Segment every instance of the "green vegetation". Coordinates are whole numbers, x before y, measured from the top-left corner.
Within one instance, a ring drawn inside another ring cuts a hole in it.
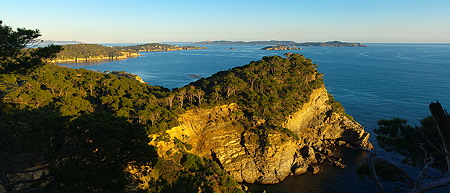
[[[138,186],[152,192],[237,192],[241,191],[238,184],[215,162],[208,158],[201,158],[185,152],[193,147],[175,138],[174,143],[181,152],[161,158],[157,155],[153,146],[148,145],[148,134],[160,133],[179,124],[177,119],[179,115],[189,109],[206,108],[233,103],[238,103],[239,110],[233,113],[228,119],[236,121],[249,131],[257,133],[260,137],[260,147],[268,146],[266,138],[274,130],[285,133],[287,137],[298,139],[296,135],[281,126],[287,117],[306,101],[313,90],[323,86],[322,74],[318,73],[314,63],[300,54],[286,54],[286,58],[278,56],[265,57],[258,61],[253,61],[247,65],[220,72],[210,77],[201,79],[184,87],[171,91],[165,88],[141,83],[125,72],[100,73],[81,69],[71,69],[49,64],[45,64],[44,60],[51,59],[61,48],[57,46],[28,50],[26,54],[21,50],[25,45],[39,36],[38,31],[24,30],[13,31],[8,26],[2,26],[2,33],[14,37],[26,37],[25,41],[17,38],[1,43],[3,48],[15,41],[19,46],[3,49],[0,56],[1,67],[0,80],[0,152],[2,156],[0,163],[0,177],[10,172],[9,179],[0,181],[7,192],[18,191],[39,190],[47,192],[126,192]],[[65,47],[64,57],[74,57],[116,53],[113,48],[107,48],[97,45],[78,44]],[[37,177],[31,179],[17,174],[31,172],[41,172]],[[131,167],[147,168],[148,172],[125,172]],[[98,49],[96,53],[85,53],[74,51],[79,48],[92,51]],[[171,140],[162,135],[160,141]],[[29,35],[15,35],[24,32]],[[138,179],[139,175],[148,177]]]
[[[201,79],[191,84],[176,91],[178,95],[182,92],[192,93],[195,95],[200,92],[200,97],[196,97],[203,100],[202,104],[206,106],[213,106],[223,104],[236,103],[240,106],[244,116],[240,121],[248,128],[256,128],[262,120],[265,128],[276,128],[282,126],[282,123],[286,121],[286,117],[291,114],[305,102],[309,100],[309,96],[313,90],[323,86],[322,74],[318,73],[315,64],[310,60],[299,54],[286,54],[287,59],[279,56],[264,57],[259,61],[253,61],[249,64],[241,67],[237,67],[227,71],[219,72],[210,77]],[[196,100],[198,105],[200,100]]]
[[[26,47],[33,47],[40,41],[36,39],[41,36],[38,30],[31,30],[23,28],[19,28],[14,31],[11,27],[3,25],[0,19],[0,73],[11,72],[22,73],[26,73],[36,68],[44,65],[46,63],[44,61],[55,57],[55,54],[61,51],[61,47],[54,45],[50,45],[46,47],[42,47],[34,49],[28,48]]]
[[[398,118],[394,118],[389,120],[379,120],[378,122],[379,128],[374,130],[377,135],[376,137],[381,147],[389,151],[394,151],[403,155],[404,157],[403,163],[418,166],[423,166],[425,157],[430,155],[437,159],[433,167],[443,170],[447,170],[447,166],[445,161],[445,157],[442,153],[437,151],[436,147],[441,147],[441,140],[433,117],[429,116],[421,120],[421,127],[414,127],[406,124],[406,120]]]
[[[63,45],[63,51],[59,52],[57,55],[56,61],[73,61],[77,62],[78,60],[83,61],[88,61],[94,59],[112,59],[110,60],[116,59],[120,57],[127,57],[131,53],[137,54],[137,51],[126,49],[121,50],[117,49],[96,44],[85,44],[75,44]]]
[[[402,163],[422,168],[422,171],[414,178],[395,163],[381,158],[376,158],[376,152],[371,152],[367,162],[357,169],[357,172],[360,177],[371,176],[379,192],[384,192],[383,186],[381,181],[391,181],[402,182],[402,189],[410,189],[410,192],[423,192],[445,186],[450,184],[450,178],[448,175],[448,167],[445,152],[446,152],[442,142],[440,133],[438,131],[434,118],[432,116],[421,119],[421,125],[413,127],[407,124],[406,120],[398,118],[388,119],[390,120],[383,119],[378,121],[379,127],[373,131],[377,134],[376,138],[381,147],[389,152],[395,152],[401,154],[403,157]],[[431,174],[430,168],[435,168],[441,170],[441,175]]]
[[[122,59],[139,56],[138,52],[157,51],[187,50],[192,49],[206,49],[205,47],[185,46],[180,46],[154,43],[146,44],[131,46],[119,46],[109,47],[96,44],[87,44],[81,43],[79,44],[71,44],[62,46],[63,50],[57,54],[57,56],[54,62],[87,62],[93,60],[103,60],[107,59],[111,60]]]
[[[154,187],[156,187],[153,192],[190,192],[194,193],[199,192],[243,192],[239,187],[239,185],[215,162],[210,159],[199,157],[193,154],[183,153],[184,154],[175,156],[175,159],[171,160],[160,159],[156,165],[155,170],[158,171],[160,180],[155,182]]]
[[[206,47],[186,46],[181,46],[165,44],[153,43],[149,43],[147,44],[138,45],[130,46],[118,46],[112,47],[119,50],[132,50],[140,52],[163,51],[168,51],[181,50],[200,49],[206,49]]]

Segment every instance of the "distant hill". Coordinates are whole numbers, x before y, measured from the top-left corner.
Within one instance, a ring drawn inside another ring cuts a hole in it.
[[[113,48],[120,50],[133,50],[139,52],[144,52],[163,51],[169,51],[182,50],[201,49],[207,49],[206,47],[188,46],[181,46],[165,44],[153,43],[147,43],[149,44],[145,44],[130,46],[114,46]]]
[[[247,42],[243,41],[228,41],[222,40],[220,41],[208,41],[196,42],[193,44],[214,44],[233,45],[293,45],[297,44],[296,42],[292,41],[279,41],[275,40],[267,41],[251,41]]]
[[[66,62],[86,62],[98,60],[103,60],[108,59],[112,60],[123,59],[131,57],[136,57],[140,54],[136,51],[128,49],[128,50],[124,49],[120,50],[115,48],[105,46],[96,44],[69,44],[67,45],[63,45],[63,51],[57,54],[57,58],[52,61],[57,63]]]
[[[309,46],[326,47],[367,47],[367,45],[364,45],[360,43],[352,43],[336,41],[330,41],[326,42],[308,42],[296,44],[296,46]]]
[[[367,45],[364,45],[360,43],[353,43],[336,41],[320,42],[311,42],[299,43],[292,41],[278,41],[274,40],[268,41],[251,41],[247,42],[243,41],[227,41],[221,40],[223,41],[208,41],[196,42],[193,44],[200,44],[204,45],[209,44],[233,45],[272,45],[293,46],[305,46],[310,47],[308,46],[327,47],[367,47]]]
[[[300,50],[303,48],[294,46],[288,46],[278,45],[276,46],[268,46],[261,49],[262,50]]]
[[[81,43],[79,44],[71,44],[63,45],[63,51],[57,54],[57,58],[52,61],[58,63],[69,63],[86,62],[102,60],[114,60],[130,58],[139,56],[139,52],[166,51],[184,50],[199,49],[207,49],[206,47],[188,46],[181,46],[165,44],[153,43],[129,46],[116,46],[110,47],[97,44],[89,44]]]

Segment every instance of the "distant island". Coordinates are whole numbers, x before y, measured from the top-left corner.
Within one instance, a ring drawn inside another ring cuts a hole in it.
[[[261,49],[262,50],[301,50],[302,48],[294,46],[288,46],[279,45],[275,46],[268,46]]]
[[[219,41],[208,41],[196,42],[193,44],[213,44],[232,45],[290,45],[292,46],[298,43],[295,42],[293,41],[279,41],[275,40],[267,41],[251,41],[247,42],[243,41],[229,41],[221,40]]]
[[[330,41],[328,42],[308,42],[296,44],[296,46],[300,46],[309,47],[313,46],[320,47],[366,47],[368,46],[360,43],[352,43],[336,41]]]
[[[82,43],[80,44],[73,44],[63,45],[63,51],[59,52],[56,56],[57,57],[50,62],[61,63],[72,63],[87,62],[103,60],[115,60],[124,59],[132,57],[137,57],[140,55],[137,51],[129,49],[118,49],[97,44],[86,44]]]
[[[79,63],[103,60],[117,60],[140,56],[139,52],[145,52],[168,51],[182,50],[201,49],[207,49],[206,47],[188,46],[181,46],[165,44],[153,43],[139,45],[129,46],[116,46],[110,47],[97,44],[90,44],[80,43],[78,44],[71,44],[63,45],[63,51],[57,54],[57,57],[50,62],[59,63]]]
[[[202,49],[207,49],[206,47],[188,46],[181,46],[165,44],[153,43],[150,43],[146,44],[130,46],[116,46],[112,47],[121,50],[133,50],[139,52],[146,52],[165,51],[170,51],[183,50]]]
[[[298,46],[309,47],[313,46],[322,47],[366,47],[368,46],[360,43],[353,43],[337,41],[319,42],[311,42],[299,43],[292,41],[279,41],[275,40],[267,41],[247,41],[249,42],[241,41],[226,41],[222,40],[220,41],[208,41],[196,42],[193,44],[199,44],[204,45],[211,44],[232,45],[272,45],[293,46]]]

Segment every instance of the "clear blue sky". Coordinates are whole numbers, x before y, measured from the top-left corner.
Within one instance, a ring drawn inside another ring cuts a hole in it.
[[[450,43],[450,0],[290,0],[147,0],[0,0],[0,19],[6,25],[14,27],[23,27],[41,30],[44,40],[74,40],[93,43],[131,43],[181,41],[226,40],[291,40],[300,42],[337,40],[363,43],[378,42]]]

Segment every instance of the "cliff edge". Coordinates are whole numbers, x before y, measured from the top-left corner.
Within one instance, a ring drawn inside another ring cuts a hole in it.
[[[284,126],[295,135],[290,137],[286,132],[278,131],[272,131],[265,137],[244,128],[238,121],[239,117],[235,116],[241,111],[239,106],[235,103],[218,106],[208,109],[200,109],[190,110],[179,116],[180,125],[165,131],[164,135],[168,135],[171,140],[165,141],[156,140],[161,134],[152,135],[150,144],[156,146],[161,157],[175,153],[177,147],[171,142],[179,140],[192,146],[188,152],[204,157],[208,157],[214,160],[238,182],[271,184],[278,183],[291,174],[303,174],[309,170],[317,170],[316,165],[325,161],[329,161],[342,168],[339,158],[333,155],[334,148],[338,146],[372,148],[369,140],[369,134],[365,132],[362,126],[346,117],[345,114],[332,112],[332,106],[328,103],[329,95],[324,86],[313,91],[308,102],[299,107],[297,111],[288,117]]]

